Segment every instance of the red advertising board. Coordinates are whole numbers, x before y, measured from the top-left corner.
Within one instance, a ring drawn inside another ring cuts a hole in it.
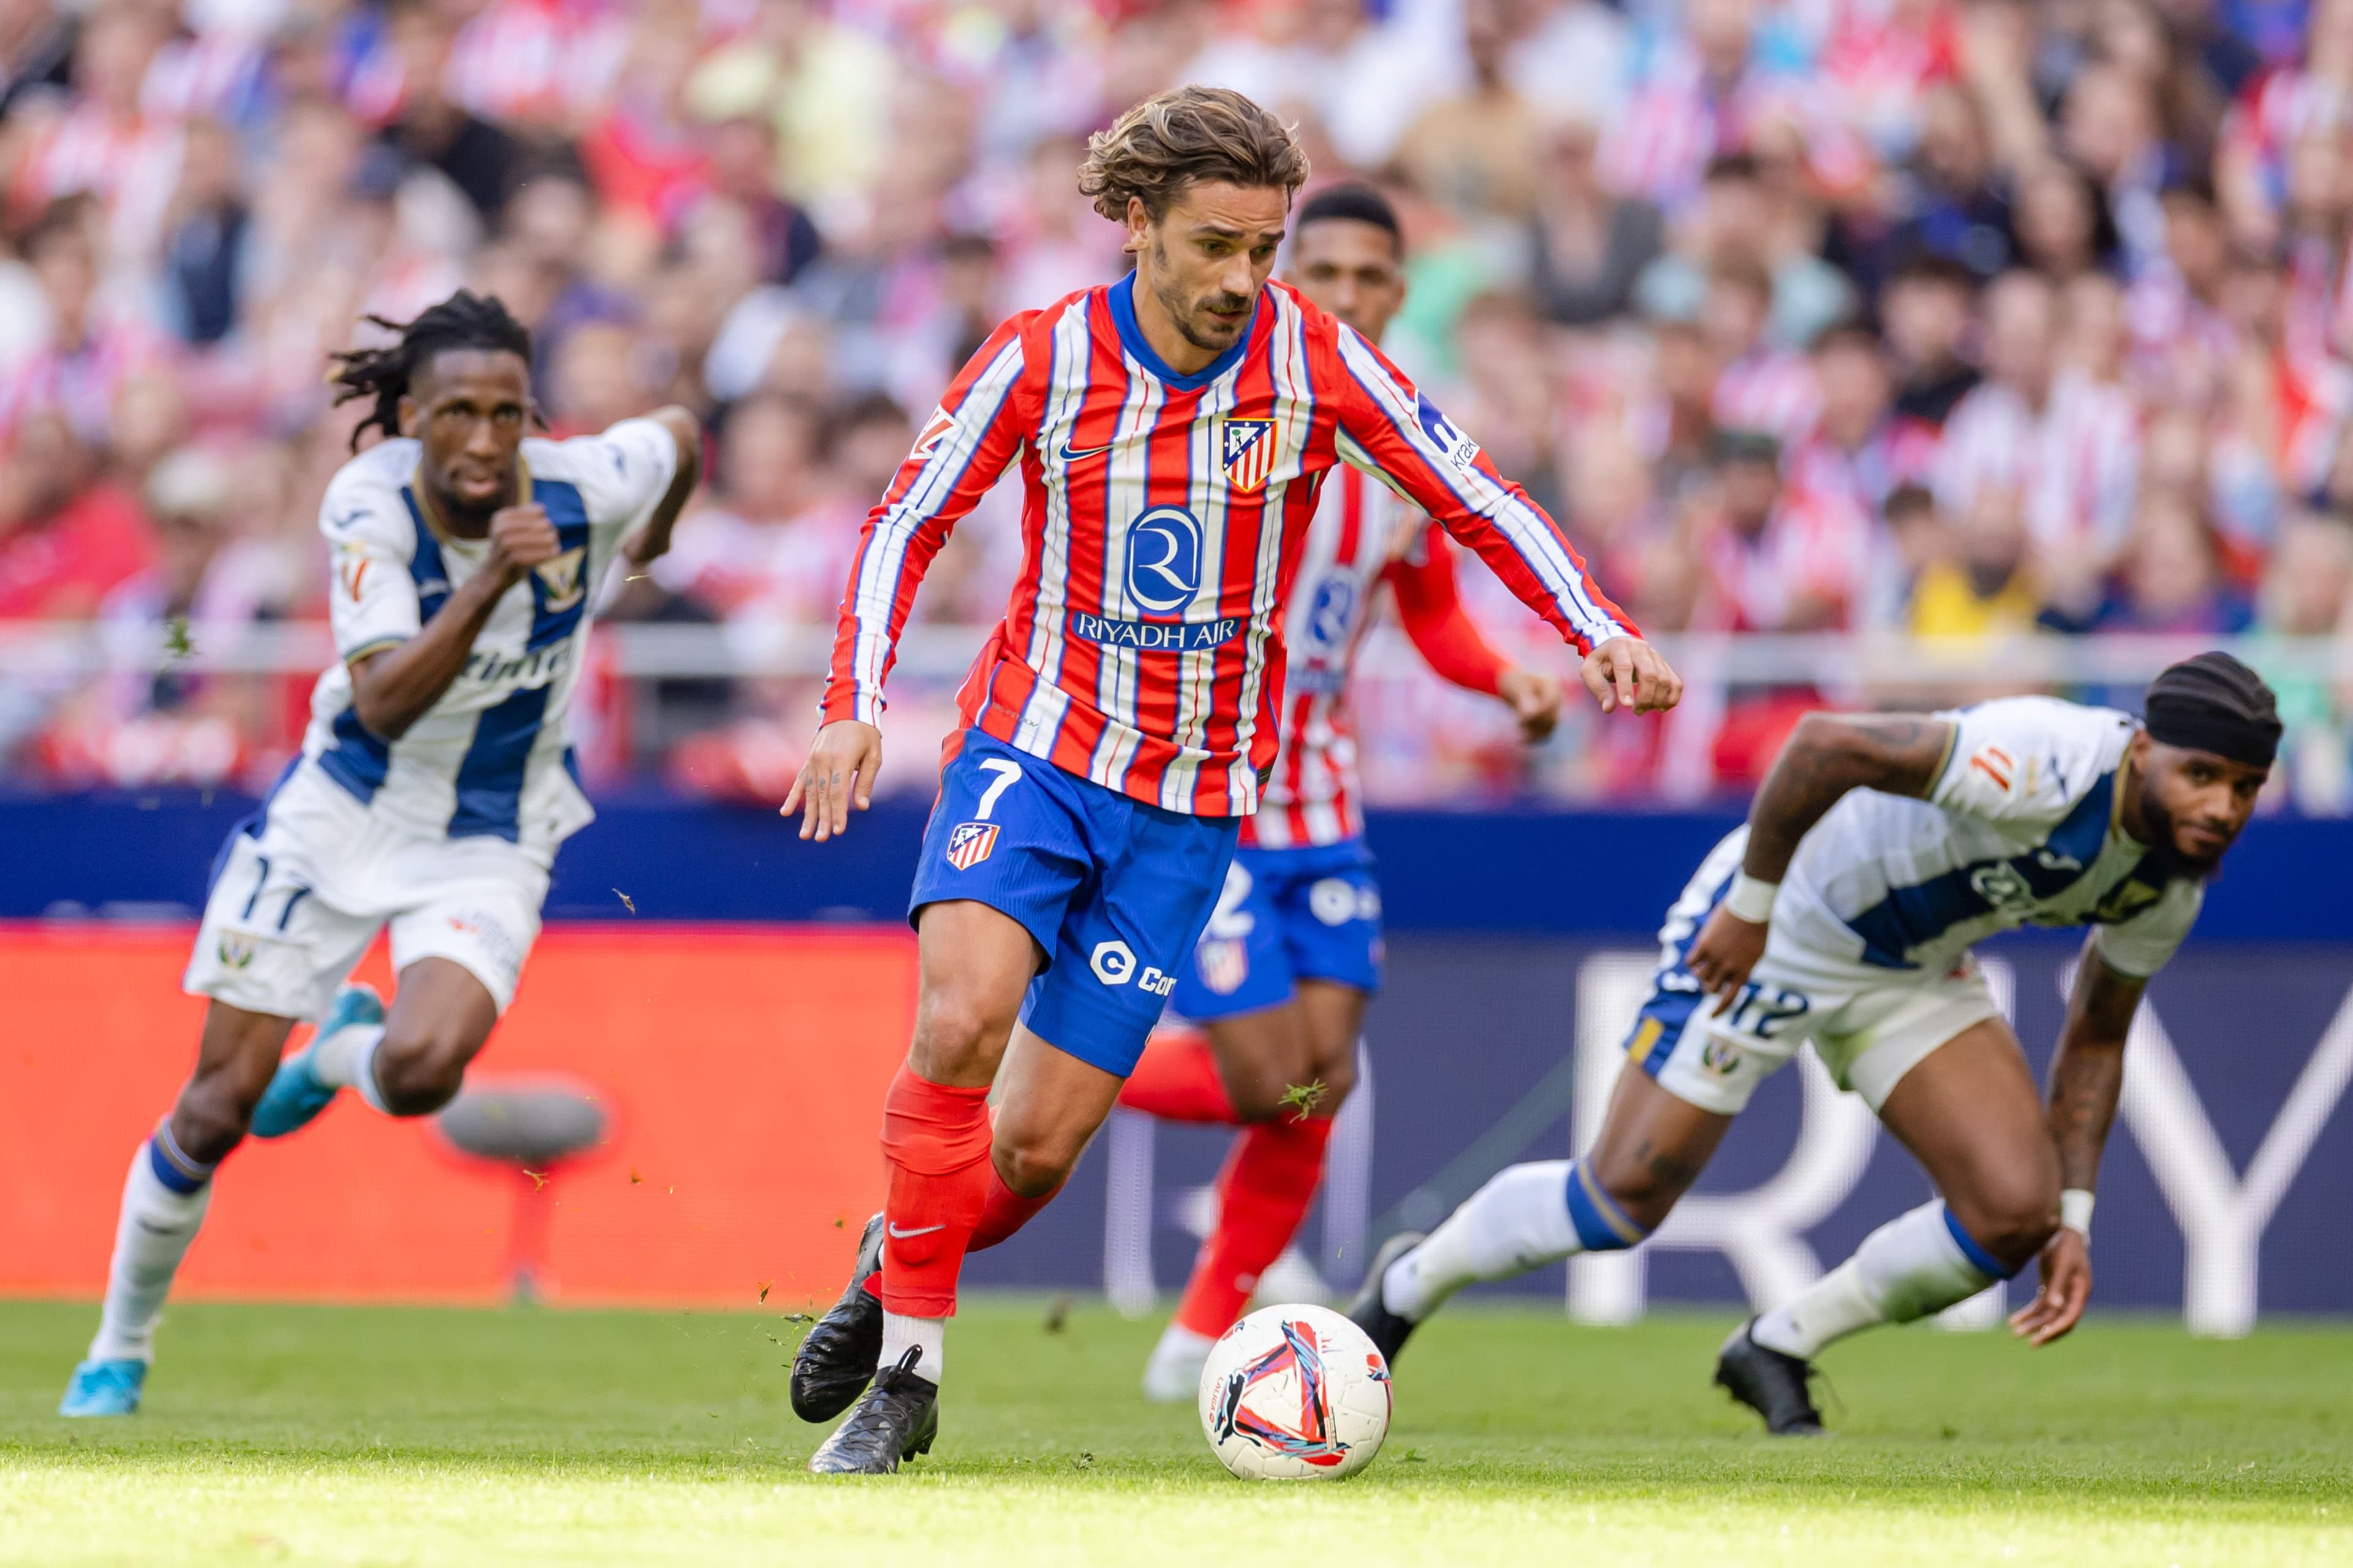
[[[905,931],[884,926],[719,929],[617,926],[551,928],[533,952],[517,1000],[475,1068],[483,1077],[556,1074],[577,1082],[608,1116],[604,1145],[537,1180],[457,1154],[426,1121],[389,1121],[346,1097],[311,1127],[281,1142],[249,1142],[223,1164],[208,1221],[180,1278],[182,1296],[484,1301],[503,1296],[521,1205],[543,1205],[548,1285],[565,1302],[754,1304],[765,1286],[771,1305],[832,1296],[883,1184],[877,1136],[882,1095],[912,1026],[915,949]],[[178,990],[190,930],[0,924],[0,992],[9,1029],[0,1047],[0,1294],[94,1295],[102,1284],[123,1174],[135,1146],[169,1104],[194,1059],[204,1003]],[[381,944],[361,973],[390,994]]]

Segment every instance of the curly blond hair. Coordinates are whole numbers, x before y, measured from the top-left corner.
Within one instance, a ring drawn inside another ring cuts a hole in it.
[[[1109,128],[1090,136],[1087,156],[1079,172],[1079,186],[1103,217],[1124,223],[1131,198],[1140,199],[1155,222],[1194,184],[1226,183],[1247,188],[1280,187],[1293,194],[1308,179],[1310,164],[1291,127],[1242,94],[1228,89],[1190,85],[1161,92],[1133,106]]]

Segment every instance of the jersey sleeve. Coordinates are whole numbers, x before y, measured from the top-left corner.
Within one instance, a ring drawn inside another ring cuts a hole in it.
[[[2094,927],[2092,941],[2101,961],[2119,973],[2139,979],[2151,978],[2168,962],[2188,934],[2202,905],[2203,889],[2194,881],[2178,879],[2168,883],[2159,900],[2121,922]]]
[[[1641,635],[1629,617],[1606,597],[1557,524],[1514,483],[1504,479],[1477,444],[1457,427],[1369,342],[1342,324],[1335,348],[1337,363],[1330,394],[1336,409],[1338,455],[1344,460],[1382,479],[1482,558],[1512,591],[1584,653],[1614,637]]]
[[[644,522],[677,476],[679,455],[676,438],[665,426],[648,417],[619,421],[599,435],[576,437],[560,444],[567,460],[565,474],[579,488],[591,528],[610,537],[624,537]]]
[[[332,482],[322,503],[320,526],[331,551],[330,622],[339,656],[346,663],[404,642],[417,634],[421,625],[419,591],[410,567],[417,549],[415,528],[398,489],[355,468],[347,468]]]
[[[2118,714],[2038,697],[1999,700],[1938,715],[1955,724],[1945,762],[1926,798],[1941,809],[1992,822],[2021,825],[2060,822],[2084,797],[2101,774],[2101,742],[2116,724],[2130,722]]]
[[[1410,549],[1387,568],[1386,575],[1396,595],[1400,624],[1431,670],[1453,685],[1487,695],[1496,695],[1508,661],[1487,642],[1461,603],[1451,545],[1433,530],[1425,530]]]
[[[862,526],[841,608],[821,711],[825,721],[850,719],[875,724],[883,707],[883,686],[918,586],[955,523],[980,500],[1014,458],[1034,421],[1025,417],[1029,401],[1018,395],[1025,379],[1023,331],[1037,312],[1024,312],[1001,324],[959,373],[925,424],[882,499]]]

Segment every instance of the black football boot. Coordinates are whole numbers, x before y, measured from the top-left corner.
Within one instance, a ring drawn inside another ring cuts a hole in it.
[[[1808,1361],[1761,1345],[1753,1338],[1754,1318],[1743,1323],[1721,1347],[1714,1381],[1737,1401],[1757,1412],[1773,1436],[1826,1436],[1820,1415],[1810,1396],[1809,1384],[1818,1372]]]
[[[902,1463],[930,1450],[938,1429],[938,1386],[913,1370],[922,1356],[921,1347],[913,1347],[894,1365],[877,1373],[849,1415],[812,1456],[807,1468],[814,1474],[894,1474]]]
[[[1392,1370],[1400,1349],[1417,1325],[1388,1309],[1382,1298],[1382,1281],[1389,1267],[1426,1239],[1421,1233],[1403,1232],[1390,1237],[1376,1253],[1363,1285],[1346,1310],[1346,1316],[1370,1338]]]
[[[866,1280],[881,1268],[886,1216],[877,1213],[864,1227],[848,1288],[833,1306],[807,1332],[797,1350],[791,1368],[789,1389],[793,1409],[803,1421],[819,1423],[832,1419],[850,1405],[874,1377],[883,1342],[883,1310],[881,1301],[864,1288]]]

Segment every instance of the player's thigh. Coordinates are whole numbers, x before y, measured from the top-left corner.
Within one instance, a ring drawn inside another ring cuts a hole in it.
[[[2040,1097],[2016,1037],[2006,1022],[1998,1017],[1978,1020],[1921,1058],[1889,1090],[1878,1110],[1884,1124],[1918,1158],[1956,1218],[1968,1233],[2007,1263],[2021,1263],[2037,1250],[2057,1223],[2061,1170]]]
[[[1038,942],[1026,926],[995,907],[968,899],[928,902],[917,913],[919,981],[916,1026],[908,1060],[914,1072],[933,1082],[965,1087],[986,1085],[993,1079],[1039,963]]]
[[[1124,1079],[1050,1044],[1026,1027],[1014,1028],[998,1077],[992,1150],[999,1175],[1020,1196],[1039,1196],[1055,1189],[1066,1177],[1113,1107]]]
[[[386,1015],[379,1070],[389,1076],[412,1060],[437,1078],[445,1072],[460,1071],[487,1043],[502,1012],[501,1003],[473,969],[444,956],[417,956],[399,969],[397,989]]]
[[[266,818],[259,833],[233,833],[216,863],[183,984],[189,994],[206,995],[234,1012],[285,1019],[313,1019],[322,1014],[381,925],[374,911],[341,908],[333,892],[321,890],[320,849],[300,826]]]

